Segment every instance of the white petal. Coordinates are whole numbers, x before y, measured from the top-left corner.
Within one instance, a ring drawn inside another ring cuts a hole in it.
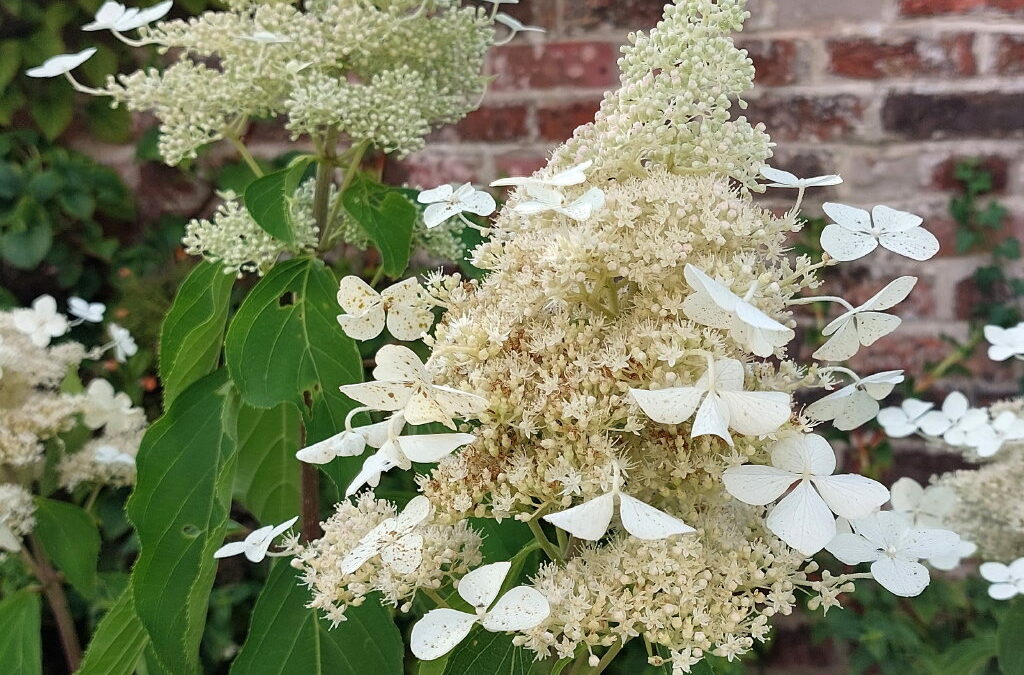
[[[19,537],[17,537],[7,525],[0,523],[0,550],[11,552],[16,552],[21,550],[21,542]]]
[[[388,411],[397,411],[405,407],[411,395],[411,390],[407,385],[390,382],[368,382],[341,386],[339,389],[342,393],[365,406],[375,410]]]
[[[848,403],[848,399],[856,390],[855,386],[851,385],[828,394],[808,406],[805,411],[810,418],[820,421],[825,421],[834,419],[842,413]]]
[[[373,372],[374,379],[380,381],[410,382],[415,381],[425,381],[429,380],[427,372],[420,358],[408,347],[397,345],[386,345],[379,350],[375,357],[376,365]]]
[[[453,416],[467,419],[476,417],[488,408],[488,401],[481,396],[446,386],[436,385],[431,388],[431,395],[445,411]]]
[[[782,540],[805,555],[813,555],[822,549],[836,537],[835,519],[824,501],[807,481],[802,481],[799,485],[772,509],[766,521],[768,528]]]
[[[431,204],[448,200],[454,193],[454,187],[450,184],[444,184],[429,190],[421,191],[417,196],[417,202],[424,204]]]
[[[718,397],[728,410],[729,426],[738,433],[749,436],[759,436],[775,432],[791,417],[790,396],[782,392],[756,392],[718,391]]]
[[[497,205],[492,195],[483,191],[475,191],[460,202],[465,210],[480,216],[490,216],[496,209]]]
[[[678,387],[667,389],[651,391],[645,390],[631,389],[630,393],[634,400],[649,418],[656,422],[664,424],[680,424],[691,418],[694,414],[706,390],[693,387]]]
[[[225,544],[214,553],[214,558],[222,558],[234,556],[242,554],[246,551],[246,545],[244,541],[237,541]]]
[[[619,513],[624,529],[633,536],[644,540],[660,540],[674,535],[695,532],[694,528],[687,525],[681,520],[626,494],[620,494],[620,500]]]
[[[581,197],[569,205],[559,209],[559,212],[575,220],[580,221],[586,220],[595,212],[601,209],[605,202],[605,194],[600,188],[591,188]]]
[[[871,220],[871,215],[868,211],[854,207],[838,203],[826,202],[821,206],[826,215],[834,221],[834,223],[851,232],[862,233],[870,233],[872,229]]]
[[[839,415],[837,415],[833,423],[836,429],[846,431],[854,429],[876,417],[880,407],[877,401],[866,393],[861,391],[857,391],[848,397]]]
[[[499,599],[492,609],[484,615],[481,624],[486,630],[494,632],[519,631],[525,630],[535,627],[547,618],[550,613],[550,608],[547,598],[534,588],[526,586],[519,586],[511,589]]]
[[[900,553],[909,557],[920,559],[925,559],[935,556],[940,556],[954,551],[959,547],[960,537],[955,533],[947,530],[918,528],[910,530],[905,534],[900,546]]]
[[[902,477],[892,484],[890,491],[890,500],[894,510],[906,513],[913,513],[917,511],[919,507],[925,491],[923,487],[914,479],[907,477]]]
[[[343,575],[348,575],[352,574],[356,571],[369,560],[380,553],[381,549],[381,534],[385,528],[378,526],[364,537],[339,563],[339,569]]]
[[[350,497],[357,492],[364,486],[376,487],[379,483],[382,474],[394,468],[396,464],[392,458],[382,451],[370,456],[364,462],[359,472],[346,489],[346,497]]]
[[[795,174],[768,166],[763,166],[760,171],[760,175],[769,180],[779,184],[785,187],[797,187],[800,181]]]
[[[835,330],[828,341],[827,341],[812,354],[813,358],[825,361],[844,361],[849,359],[859,351],[860,343],[853,315],[841,323],[831,323],[828,327],[835,326]]]
[[[544,520],[580,539],[591,541],[596,541],[602,538],[607,531],[614,513],[614,494],[607,493],[564,511],[543,515]]]
[[[298,516],[291,519],[280,524],[274,527],[270,533],[269,539],[271,541],[281,534],[290,529],[298,520]]]
[[[429,229],[436,227],[451,218],[463,211],[461,205],[445,202],[431,204],[424,210],[423,217],[424,225]]]
[[[998,583],[1008,582],[1010,575],[1009,567],[1003,563],[993,562],[987,562],[979,565],[979,572],[982,577],[989,582]]]
[[[423,542],[423,536],[419,534],[409,534],[381,550],[381,558],[382,562],[400,574],[411,574],[419,568],[422,562]]]
[[[63,54],[52,57],[48,59],[41,65],[30,69],[25,72],[28,77],[39,78],[49,78],[61,76],[75,69],[94,55],[98,49],[94,48],[89,48],[75,54]]]
[[[415,657],[424,661],[430,661],[440,658],[456,647],[468,634],[477,621],[476,615],[445,608],[438,608],[430,611],[413,626],[410,636],[410,648]]]
[[[879,205],[872,210],[872,219],[876,230],[884,233],[905,232],[919,227],[923,221],[921,217],[911,213],[897,210],[887,206]]]
[[[845,564],[854,565],[875,560],[879,554],[877,548],[861,536],[851,533],[839,533],[825,547],[832,555]]]
[[[863,312],[856,317],[855,322],[857,335],[861,345],[866,347],[872,345],[880,339],[894,332],[902,324],[902,319],[897,316],[875,312]]]
[[[511,563],[506,561],[481,566],[466,574],[458,583],[458,592],[461,597],[472,606],[479,608],[489,607],[497,597],[503,583],[511,568]]]
[[[396,519],[395,527],[396,531],[406,531],[418,525],[428,518],[432,510],[432,507],[427,497],[423,495],[418,495],[410,501]]]
[[[772,465],[793,474],[800,474],[807,473],[820,476],[829,476],[836,470],[836,459],[834,450],[826,439],[816,434],[798,434],[781,439],[771,447],[771,457]]]
[[[729,494],[743,502],[752,505],[765,505],[779,499],[800,477],[777,467],[759,465],[745,465],[727,469],[722,476],[725,487]]]
[[[380,306],[382,299],[381,295],[360,278],[351,274],[340,281],[337,300],[342,309],[348,314],[360,315],[372,308]]]
[[[468,444],[475,440],[475,436],[471,434],[459,433],[452,434],[436,434],[403,436],[398,439],[398,444],[402,451],[412,462],[421,463],[434,463],[449,455],[458,448]]]
[[[889,500],[889,491],[881,483],[857,474],[844,474],[833,476],[816,476],[811,480],[827,505],[836,515],[850,520],[854,520],[866,517]]]
[[[147,8],[140,9],[132,19],[118,21],[117,29],[122,32],[136,29],[163,18],[171,9],[173,5],[173,0],[165,0],[165,1]]]
[[[714,435],[724,439],[731,447],[733,443],[729,430],[729,409],[722,401],[719,395],[709,393],[704,399],[697,411],[692,427],[691,437],[695,438],[705,435]]]
[[[684,276],[689,285],[696,291],[703,291],[710,295],[713,301],[725,311],[731,313],[735,311],[736,307],[742,300],[723,284],[714,279],[692,264],[687,264],[684,268]]]
[[[890,309],[906,299],[917,283],[917,277],[909,276],[903,276],[892,281],[865,303],[860,308],[867,311],[880,311]]]
[[[871,234],[853,231],[836,224],[830,224],[823,229],[820,240],[823,250],[833,258],[840,261],[852,261],[864,257],[876,249],[879,241]]]
[[[1016,585],[1007,583],[999,583],[989,586],[988,593],[990,597],[996,600],[1007,600],[1019,594],[1019,591]]]
[[[930,580],[930,576],[927,568],[919,563],[900,559],[883,556],[871,564],[871,572],[874,579],[881,585],[895,595],[902,597],[913,597],[919,595],[927,586]]]
[[[733,315],[724,310],[715,301],[709,293],[702,289],[687,296],[682,305],[683,312],[690,320],[701,325],[722,329],[728,329],[733,323]]]
[[[882,246],[893,252],[918,261],[928,260],[938,253],[940,245],[936,237],[931,232],[919,227],[907,231],[890,233],[885,231],[880,235],[879,240]]]

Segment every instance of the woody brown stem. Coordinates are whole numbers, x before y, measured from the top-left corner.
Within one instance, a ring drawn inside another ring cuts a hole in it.
[[[20,555],[38,579],[56,622],[63,651],[70,672],[78,671],[82,657],[82,651],[73,618],[71,614],[60,576],[52,566],[36,538],[31,538],[32,546],[36,555],[32,555],[23,548]]]

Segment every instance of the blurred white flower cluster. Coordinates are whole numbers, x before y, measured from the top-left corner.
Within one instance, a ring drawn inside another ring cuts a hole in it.
[[[940,407],[932,403],[912,398],[904,400],[899,407],[886,408],[878,413],[878,421],[891,438],[921,437],[931,444],[951,449],[978,466],[933,477],[929,488],[913,487],[904,501],[937,525],[956,531],[963,537],[960,554],[954,561],[976,554],[984,560],[997,561],[981,565],[981,575],[993,583],[991,594],[998,599],[1006,599],[1016,594],[1010,592],[1023,563],[1006,565],[1024,556],[1024,502],[1019,488],[1024,480],[1024,399],[1019,398],[983,407],[972,407],[964,394],[954,391],[947,396]],[[1011,328],[986,326],[984,333],[989,342],[988,356],[996,362],[1024,356],[1024,327],[1023,323]],[[893,485],[895,503],[897,486]]]
[[[68,315],[58,311],[55,298],[45,295],[36,299],[31,307],[0,311],[0,465],[8,482],[0,490],[0,548],[16,549],[19,537],[31,530],[32,501],[23,499],[50,461],[57,467],[59,484],[70,491],[81,484],[122,486],[135,482],[135,456],[146,422],[142,409],[134,408],[126,393],[116,393],[108,381],[95,378],[82,393],[78,391],[78,368],[85,359],[97,359],[110,351],[120,361],[135,353],[136,345],[126,330],[112,323],[107,326],[111,341],[90,351],[74,340],[59,340],[80,323],[102,323],[105,307],[76,298],[70,299]],[[93,435],[82,447],[69,448],[61,436],[81,425]]]

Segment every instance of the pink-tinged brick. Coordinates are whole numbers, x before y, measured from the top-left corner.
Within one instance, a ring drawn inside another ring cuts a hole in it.
[[[932,174],[932,186],[939,190],[951,192],[960,192],[963,188],[962,183],[956,179],[956,168],[969,157],[958,156],[949,158],[934,167]],[[981,167],[992,175],[993,191],[1002,193],[1006,190],[1008,181],[1009,163],[1006,157],[990,155],[983,157],[971,156],[970,159],[980,159]]]
[[[570,0],[563,3],[563,24],[568,32],[575,33],[587,32],[601,29],[644,30],[652,28],[662,17],[666,0]],[[553,0],[532,0],[536,2],[553,3]]]
[[[514,44],[496,48],[491,54],[489,71],[498,76],[491,88],[496,91],[525,91],[531,89],[572,88],[610,88],[618,82],[617,59],[619,45],[609,42],[561,42],[542,45]]]
[[[600,100],[589,100],[557,105],[544,106],[537,110],[537,119],[540,136],[543,140],[558,141],[563,141],[571,137],[576,128],[592,121],[600,106]]]
[[[902,0],[900,8],[902,14],[914,16],[927,15],[936,15],[952,13],[962,13],[977,9],[985,6],[985,0]]]
[[[829,41],[830,72],[840,76],[858,79],[878,79],[890,77],[935,76],[960,77],[976,74],[977,67],[973,51],[974,35],[965,33],[946,36],[936,39],[916,38],[894,39],[880,39],[865,37]]]

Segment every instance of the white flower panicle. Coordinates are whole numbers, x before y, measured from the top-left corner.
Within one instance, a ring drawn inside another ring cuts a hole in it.
[[[875,480],[836,472],[836,456],[823,438],[807,434],[807,417],[849,429],[869,421],[904,375],[897,370],[862,377],[841,366],[803,366],[786,349],[795,336],[793,306],[819,300],[803,294],[822,285],[817,272],[837,260],[787,256],[789,236],[803,227],[798,207],[780,216],[755,204],[751,192],[765,189],[758,178],[799,191],[840,183],[838,175],[804,179],[768,168],[769,136],[730,109],[754,77],[750,59],[731,41],[746,15],[743,0],[676,0],[651,34],[633,34],[623,54],[621,90],[608,94],[594,123],[581,127],[535,176],[498,179],[492,186],[514,188],[470,260],[488,274],[477,281],[431,274],[423,291],[444,312],[424,341],[433,352],[425,362],[407,347],[388,345],[376,352],[373,381],[341,387],[360,409],[392,414],[373,425],[346,428],[330,440],[299,452],[304,461],[322,462],[376,448],[347,492],[376,486],[383,472],[423,462],[438,465],[416,481],[432,509],[399,514],[364,491],[325,525],[326,536],[297,551],[317,606],[335,621],[375,589],[396,605],[465,574],[431,562],[429,527],[465,528],[470,517],[527,521],[549,559],[530,583],[498,598],[507,569],[487,565],[463,577],[457,589],[476,613],[440,608],[430,612],[412,629],[413,654],[436,659],[454,648],[474,627],[519,633],[512,640],[544,657],[586,655],[639,636],[667,650],[681,673],[710,653],[733,659],[767,638],[771,617],[793,611],[798,587],[811,591],[816,607],[834,607],[859,575],[809,577],[819,568],[807,557],[835,541],[837,515],[860,523],[873,518],[890,493]],[[917,279],[902,276],[865,303],[834,320],[827,355],[840,362],[895,329],[899,320],[887,312],[909,295]],[[377,337],[395,310],[410,305],[349,281],[342,321],[350,335]],[[421,192],[418,200],[431,206],[428,225],[491,207],[470,184]],[[907,224],[914,217],[882,211],[871,241],[920,253],[924,237]],[[796,414],[793,395],[803,388],[832,388],[834,372],[853,381]],[[947,535],[899,554],[907,559],[946,555]],[[441,423],[458,433],[402,436],[405,424]],[[888,584],[904,593],[922,579],[913,567],[911,583]]]
[[[0,487],[0,552],[16,552],[21,550],[21,539],[33,531],[36,523],[35,513],[36,507],[31,493],[20,485],[9,483],[2,483]]]

